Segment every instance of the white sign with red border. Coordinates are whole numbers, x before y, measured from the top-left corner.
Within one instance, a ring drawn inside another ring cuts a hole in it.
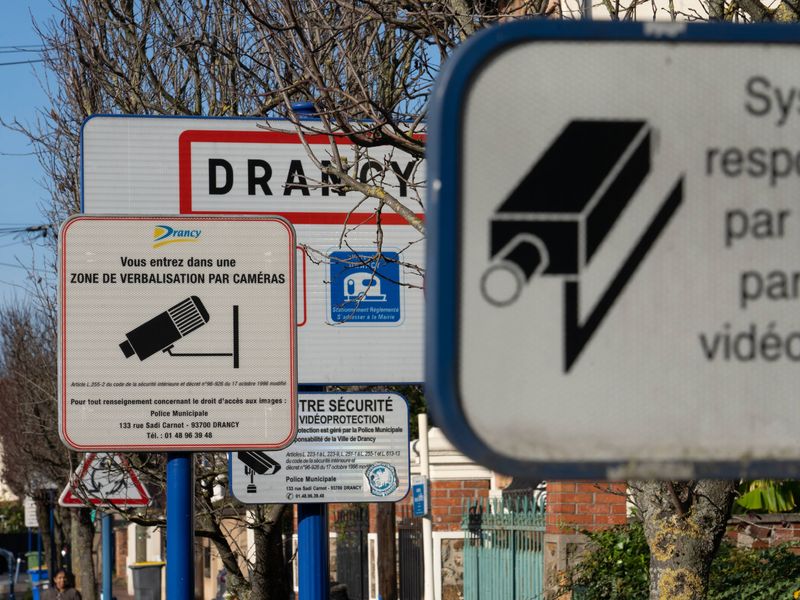
[[[89,453],[70,479],[59,498],[59,505],[66,507],[83,507],[89,504],[96,506],[113,506],[117,508],[129,508],[147,506],[150,501],[150,495],[142,484],[138,475],[123,455],[108,453]]]
[[[279,217],[99,217],[77,216],[63,223],[59,239],[59,432],[64,443],[77,450],[162,450],[277,449],[289,444],[295,437],[297,414],[295,275],[296,243],[292,225]]]
[[[332,159],[332,137],[311,134],[302,140],[288,122],[270,121],[270,127],[283,127],[285,131],[265,131],[263,119],[118,116],[95,116],[85,122],[82,132],[82,173],[83,209],[86,214],[278,214],[295,225],[299,247],[298,308],[299,380],[302,384],[353,383],[411,383],[423,381],[422,364],[424,236],[387,207],[380,214],[382,258],[376,260],[377,200],[352,191],[342,195],[329,185],[335,181],[319,167]],[[422,218],[424,161],[390,147],[373,147],[357,158],[347,137],[334,139],[337,151],[353,165],[351,173],[361,181],[382,187]],[[310,159],[303,140],[319,162]]]

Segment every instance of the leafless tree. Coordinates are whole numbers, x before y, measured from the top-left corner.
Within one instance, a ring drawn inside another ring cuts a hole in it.
[[[94,600],[94,569],[92,555],[93,529],[87,508],[74,511],[61,509],[54,503],[60,488],[66,481],[66,476],[75,466],[76,457],[61,444],[55,425],[58,421],[56,403],[55,329],[49,311],[37,311],[32,306],[6,306],[0,312],[0,402],[0,411],[3,415],[3,425],[0,429],[0,439],[4,452],[4,478],[16,495],[33,497],[37,504],[37,515],[44,542],[45,557],[58,556],[56,550],[71,544],[74,564],[88,584],[85,596]],[[54,510],[54,531],[50,526],[50,509]]]
[[[46,214],[54,225],[80,209],[79,155],[80,126],[87,117],[100,113],[163,115],[262,116],[265,129],[279,116],[289,119],[301,137],[323,134],[332,141],[324,152],[307,150],[323,177],[307,185],[326,185],[338,192],[356,192],[353,206],[368,206],[377,213],[376,250],[382,248],[381,215],[386,211],[397,213],[424,236],[422,188],[425,182],[415,168],[401,175],[409,193],[402,195],[386,184],[385,176],[391,164],[391,152],[403,152],[419,161],[424,157],[427,108],[433,84],[444,61],[465,39],[491,24],[521,18],[572,18],[580,9],[568,0],[497,1],[465,0],[171,0],[53,0],[60,14],[38,27],[45,48],[49,105],[33,128],[10,124],[30,136],[44,170],[52,198]],[[212,539],[228,571],[233,590],[242,598],[285,598],[285,582],[270,582],[260,559],[274,549],[276,528],[285,507],[268,507],[247,515],[236,502],[213,491],[227,483],[223,457],[209,453],[197,459],[197,535]],[[731,484],[637,484],[635,490],[653,546],[662,528],[670,526],[678,549],[700,530],[711,557],[719,540],[719,523],[724,522],[733,492]],[[612,20],[665,18],[675,20],[781,21],[797,19],[799,9],[792,0],[783,0],[776,5],[750,0],[702,0],[695,9],[678,8],[673,0],[600,0]],[[43,356],[12,360],[8,345],[3,347],[4,373],[3,398],[13,398],[25,378],[38,383],[26,391],[25,404],[41,426],[55,415],[54,335],[55,313],[53,289],[41,289],[45,318],[26,333],[14,329],[13,319],[3,323],[4,340],[43,335],[47,343],[39,346],[50,362],[33,377],[27,369]],[[39,430],[48,442],[31,445],[21,425],[2,439],[11,457],[36,456],[47,450],[40,463],[53,466],[49,476],[62,478],[75,466],[51,429]],[[256,560],[243,569],[242,553],[231,544],[222,523],[233,517],[256,531]],[[132,454],[131,463],[142,471],[157,497],[163,489],[163,458]],[[125,512],[126,518],[142,524],[164,526],[158,502],[151,510]],[[306,101],[318,119],[300,120],[293,105]],[[347,138],[354,148],[346,160],[336,140]],[[363,178],[360,165],[369,160],[379,165]],[[16,318],[24,323],[31,319],[16,310]],[[340,241],[346,244],[347,226]]]
[[[775,2],[762,2],[758,0],[698,0],[694,2],[684,2],[673,0],[599,0],[593,4],[606,10],[609,19],[617,21],[661,20],[707,22],[712,21],[721,21],[743,23],[774,22],[795,22],[800,16],[800,8],[796,2],[783,0]],[[565,13],[573,15],[579,13],[578,4],[568,0],[563,0]]]
[[[79,154],[80,126],[87,117],[101,112],[158,115],[263,116],[265,128],[276,115],[290,118],[301,136],[321,133],[331,137],[330,151],[323,156],[312,156],[325,180],[339,192],[354,191],[361,194],[354,206],[372,199],[379,217],[375,235],[380,250],[380,213],[394,210],[422,234],[420,180],[413,169],[402,174],[411,204],[407,206],[384,183],[385,171],[391,163],[391,155],[374,156],[377,147],[402,151],[421,161],[424,154],[423,125],[428,96],[440,64],[455,47],[479,28],[507,17],[543,10],[541,1],[509,9],[493,3],[447,2],[252,2],[241,0],[174,1],[167,3],[151,0],[56,0],[59,16],[38,26],[45,48],[50,105],[33,128],[10,124],[31,137],[50,186],[51,202],[46,212],[54,225],[80,209]],[[262,558],[275,550],[275,534],[285,507],[262,508],[248,514],[224,493],[218,497],[213,491],[227,488],[223,457],[211,454],[197,457],[197,535],[212,540],[228,572],[229,588],[243,598],[283,598],[288,594],[287,584],[265,573]],[[223,524],[233,518],[255,530],[256,560],[243,569],[243,552],[233,546]],[[131,465],[140,470],[158,499],[164,488],[163,458],[131,454]],[[145,525],[164,526],[164,517],[158,501],[148,511],[124,511],[129,520]],[[311,102],[319,121],[299,123],[290,106],[301,101]],[[343,160],[334,138],[350,138],[356,159]],[[43,401],[54,418],[54,374],[41,374],[51,394]],[[47,336],[54,337],[53,289],[41,293],[49,304]],[[61,482],[75,465],[63,460],[53,471]],[[359,169],[362,160],[380,165],[365,179]],[[69,456],[56,440],[49,452]]]

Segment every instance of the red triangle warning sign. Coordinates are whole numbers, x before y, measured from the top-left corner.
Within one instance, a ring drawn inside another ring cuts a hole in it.
[[[135,471],[130,467],[127,458],[119,454],[105,453],[88,453],[83,463],[75,472],[59,498],[59,505],[66,507],[83,507],[89,504],[97,506],[114,506],[118,508],[145,506],[150,503],[150,497]]]

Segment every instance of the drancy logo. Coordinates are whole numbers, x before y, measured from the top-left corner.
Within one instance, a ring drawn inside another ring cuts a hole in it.
[[[481,291],[485,300],[496,307],[509,306],[518,300],[524,287],[535,276],[564,276],[564,371],[568,372],[678,208],[683,199],[683,175],[679,178],[609,282],[584,321],[580,321],[579,308],[581,276],[650,172],[652,129],[645,121],[575,120],[568,124],[518,185],[496,210],[490,224],[490,256],[492,263],[482,276]]]
[[[202,231],[198,229],[191,230],[185,229],[175,229],[167,225],[158,225],[154,227],[153,238],[153,248],[158,248],[168,244],[180,242],[196,242],[201,235]]]

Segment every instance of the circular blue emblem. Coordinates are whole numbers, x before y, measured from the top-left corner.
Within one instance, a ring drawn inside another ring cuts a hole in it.
[[[390,494],[396,490],[398,486],[398,480],[395,468],[387,463],[374,463],[366,469],[365,474],[369,484],[371,493],[376,496],[384,497]]]

